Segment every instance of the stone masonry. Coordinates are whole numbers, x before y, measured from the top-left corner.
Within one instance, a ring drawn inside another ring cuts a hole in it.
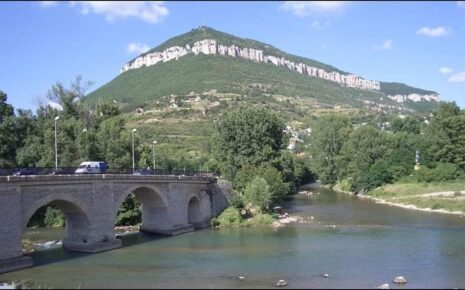
[[[142,203],[142,220],[141,231],[166,235],[175,235],[208,226],[210,218],[226,207],[221,190],[212,178],[201,177],[108,175],[81,175],[0,177],[0,273],[11,271],[32,266],[32,257],[22,255],[21,239],[28,222],[34,213],[42,206],[52,204],[61,209],[66,218],[66,228],[63,246],[66,250],[85,252],[99,252],[121,247],[121,240],[115,238],[114,223],[119,207],[129,194],[133,192]]]

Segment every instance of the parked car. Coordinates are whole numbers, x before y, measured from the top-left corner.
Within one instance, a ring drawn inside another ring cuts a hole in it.
[[[32,175],[34,174],[32,169],[30,168],[22,168],[17,171],[13,172],[12,176],[21,176]]]
[[[82,162],[79,167],[75,170],[75,174],[101,174],[105,173],[108,168],[106,162],[102,161],[88,161],[86,162]]]

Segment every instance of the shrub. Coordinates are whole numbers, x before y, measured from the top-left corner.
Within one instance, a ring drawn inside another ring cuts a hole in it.
[[[244,200],[243,196],[238,194],[239,193],[235,193],[230,199],[229,201],[229,205],[235,208],[240,209],[244,208]]]
[[[243,219],[238,209],[237,209],[233,207],[229,207],[223,211],[217,218],[214,222],[217,226],[236,226],[240,225],[243,220]]]
[[[425,167],[421,167],[420,170],[416,171],[415,176],[417,177],[417,181],[422,182],[442,182],[456,179],[459,174],[458,168],[455,164],[449,163],[437,163],[437,167],[432,169]]]
[[[247,201],[260,208],[261,212],[262,211],[268,208],[271,202],[272,196],[270,192],[269,187],[265,179],[261,177],[256,177],[245,187],[245,196]]]

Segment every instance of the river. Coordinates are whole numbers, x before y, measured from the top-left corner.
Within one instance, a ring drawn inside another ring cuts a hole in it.
[[[38,249],[33,255],[35,267],[1,275],[0,281],[28,281],[27,285],[43,288],[275,288],[278,280],[283,279],[289,283],[288,288],[374,288],[387,282],[393,288],[465,288],[465,219],[459,216],[408,210],[379,204],[322,188],[310,190],[321,192],[310,197],[295,195],[283,204],[292,214],[315,218],[311,224],[292,224],[276,229],[243,228],[239,229],[207,229],[172,237],[158,237],[138,233],[125,236],[123,240],[123,248],[107,252],[94,254],[70,253],[57,246],[47,249]],[[30,239],[62,239],[64,229],[33,229],[25,235]],[[403,287],[391,283],[394,276],[404,276],[409,281]],[[330,277],[323,277],[322,273],[327,273]],[[237,278],[244,275],[243,281]]]

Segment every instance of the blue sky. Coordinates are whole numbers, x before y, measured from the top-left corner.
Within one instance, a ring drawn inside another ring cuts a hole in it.
[[[465,1],[433,2],[339,2],[335,1],[319,2],[134,2],[65,2],[44,1],[40,2],[0,2],[0,89],[8,94],[8,99],[15,107],[35,110],[38,105],[37,99],[44,97],[47,91],[55,82],[60,81],[67,85],[78,75],[95,82],[89,92],[106,83],[118,75],[120,68],[143,50],[157,45],[172,37],[204,25],[241,37],[252,38],[272,45],[287,52],[324,62],[343,70],[374,80],[403,82],[412,86],[439,92],[443,100],[454,101],[465,109]]]

